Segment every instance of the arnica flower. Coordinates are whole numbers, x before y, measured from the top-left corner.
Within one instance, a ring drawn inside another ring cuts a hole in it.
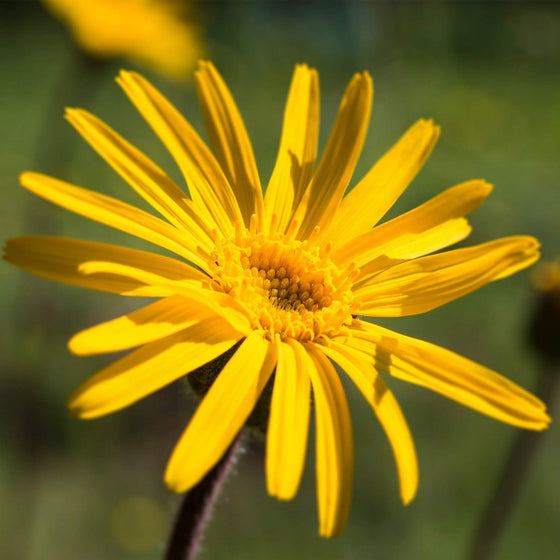
[[[69,210],[152,243],[173,253],[173,257],[100,243],[56,237],[26,236],[8,242],[5,259],[25,270],[56,281],[123,295],[160,298],[139,310],[78,333],[69,342],[70,351],[81,356],[136,348],[86,381],[70,397],[69,408],[81,418],[92,418],[120,410],[229,351],[235,350],[204,397],[171,456],[164,478],[169,488],[181,493],[197,484],[225,452],[247,420],[269,380],[273,383],[266,442],[266,481],[269,494],[286,501],[298,491],[306,451],[312,394],[314,406],[319,533],[327,537],[338,535],[344,527],[350,508],[353,464],[353,439],[350,414],[337,366],[352,380],[371,406],[386,433],[395,458],[402,502],[409,503],[417,490],[418,470],[414,445],[402,411],[378,371],[435,391],[500,421],[526,429],[543,430],[549,422],[543,402],[491,370],[429,343],[398,334],[361,318],[394,317],[424,313],[530,265],[538,258],[538,242],[531,237],[513,236],[465,248],[431,254],[465,238],[471,229],[465,217],[489,195],[492,186],[481,180],[468,181],[452,187],[413,210],[377,225],[425,162],[440,132],[431,120],[418,120],[345,196],[366,135],[372,102],[372,82],[368,73],[356,74],[348,84],[323,155],[318,162],[319,90],[317,71],[297,65],[287,100],[278,157],[264,196],[251,145],[236,104],[221,77],[210,63],[201,63],[195,81],[212,148],[212,152],[175,108],[140,75],[122,71],[117,82],[172,155],[184,175],[190,197],[142,153],[93,115],[78,109],[68,109],[66,118],[112,168],[165,219],[110,198],[41,174],[25,172],[20,181],[28,190]]]
[[[76,42],[87,54],[99,58],[109,58],[121,56],[148,66],[170,77],[184,79],[194,67],[203,50],[195,27],[186,21],[183,16],[184,6],[177,0],[42,0],[43,4],[59,19],[69,27]]]

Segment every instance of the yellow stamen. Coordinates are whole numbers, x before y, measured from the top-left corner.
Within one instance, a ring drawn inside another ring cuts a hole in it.
[[[254,328],[263,329],[271,340],[277,333],[283,340],[293,338],[303,341],[320,341],[340,333],[352,320],[352,299],[351,286],[355,276],[355,266],[340,270],[329,259],[330,245],[314,246],[311,239],[302,242],[294,239],[297,223],[293,222],[286,234],[271,234],[255,233],[252,219],[248,232],[241,223],[237,224],[232,238],[218,240],[213,258],[215,264],[212,286],[216,289],[233,295],[250,311]],[[316,239],[318,230],[311,234]]]

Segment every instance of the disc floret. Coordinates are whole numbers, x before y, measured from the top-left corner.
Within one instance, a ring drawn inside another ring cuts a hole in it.
[[[351,287],[358,271],[350,266],[341,271],[329,258],[330,244],[314,244],[312,239],[302,241],[293,239],[291,235],[277,233],[270,235],[248,231],[239,226],[230,239],[216,239],[216,248],[213,254],[214,266],[212,288],[230,294],[249,311],[254,328],[264,329],[269,339],[278,333],[283,340],[293,338],[304,342],[313,341],[325,343],[327,338],[335,335],[351,323],[353,310]]]

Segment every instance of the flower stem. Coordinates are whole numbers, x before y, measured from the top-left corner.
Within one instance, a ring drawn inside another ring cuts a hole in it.
[[[470,552],[469,558],[473,560],[490,560],[494,555],[501,535],[514,508],[515,503],[535,461],[539,447],[545,434],[524,430],[519,430],[508,456],[493,495],[480,521]],[[546,361],[541,369],[535,394],[545,402],[549,407],[553,404],[555,395],[560,384],[560,373],[555,362]]]
[[[243,446],[243,432],[240,432],[222,458],[195,487],[185,494],[179,509],[170,537],[165,555],[163,560],[193,560],[197,557],[203,536],[215,504],[226,479],[234,466]]]

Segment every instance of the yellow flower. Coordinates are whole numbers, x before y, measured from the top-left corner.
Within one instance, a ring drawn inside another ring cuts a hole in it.
[[[84,287],[131,296],[148,296],[161,298],[141,310],[77,333],[68,347],[79,356],[137,348],[85,382],[70,398],[69,406],[80,418],[91,418],[119,410],[223,354],[241,342],[202,401],[171,456],[164,478],[170,488],[181,493],[196,485],[222,455],[246,421],[269,379],[274,379],[266,446],[266,477],[269,494],[287,501],[297,492],[304,463],[310,411],[310,397],[313,392],[316,433],[316,469],[320,534],[329,537],[341,533],[349,512],[353,463],[353,441],[349,409],[335,363],[351,378],[375,412],[392,446],[404,504],[416,495],[418,472],[414,445],[401,409],[377,370],[437,392],[496,419],[525,429],[542,430],[550,423],[543,403],[526,391],[492,371],[437,346],[393,332],[357,317],[396,317],[426,312],[530,265],[538,258],[538,242],[530,237],[508,237],[470,247],[430,255],[466,237],[471,230],[465,216],[487,197],[492,187],[480,179],[459,184],[399,217],[376,225],[420,169],[436,142],[440,129],[428,120],[417,121],[348,194],[344,196],[365,138],[372,102],[372,81],[367,73],[355,75],[347,88],[323,156],[316,166],[319,117],[318,74],[304,65],[296,67],[287,102],[278,157],[264,197],[251,145],[236,105],[223,80],[210,63],[201,63],[195,80],[212,147],[212,152],[171,104],[140,75],[123,71],[117,81],[172,155],[186,178],[190,197],[142,153],[94,116],[80,109],[68,109],[66,118],[96,150],[165,220],[108,197],[35,173],[23,173],[21,183],[34,193],[72,211],[158,245],[174,254],[175,258],[105,244],[54,237],[30,236],[9,241],[5,259],[39,276]]]
[[[69,27],[77,44],[90,55],[101,58],[108,58],[121,56],[149,66],[174,78],[184,78],[191,70],[200,56],[202,49],[194,27],[181,18],[181,7],[177,0],[42,0],[49,10]]]
[[[544,293],[549,293],[556,301],[560,306],[560,257],[555,260],[540,263],[533,272],[533,283],[538,290]]]
[[[534,307],[528,335],[533,348],[539,352],[546,363],[559,365],[560,361],[560,257],[554,260],[540,263],[533,271],[532,277],[533,283],[539,294]]]

